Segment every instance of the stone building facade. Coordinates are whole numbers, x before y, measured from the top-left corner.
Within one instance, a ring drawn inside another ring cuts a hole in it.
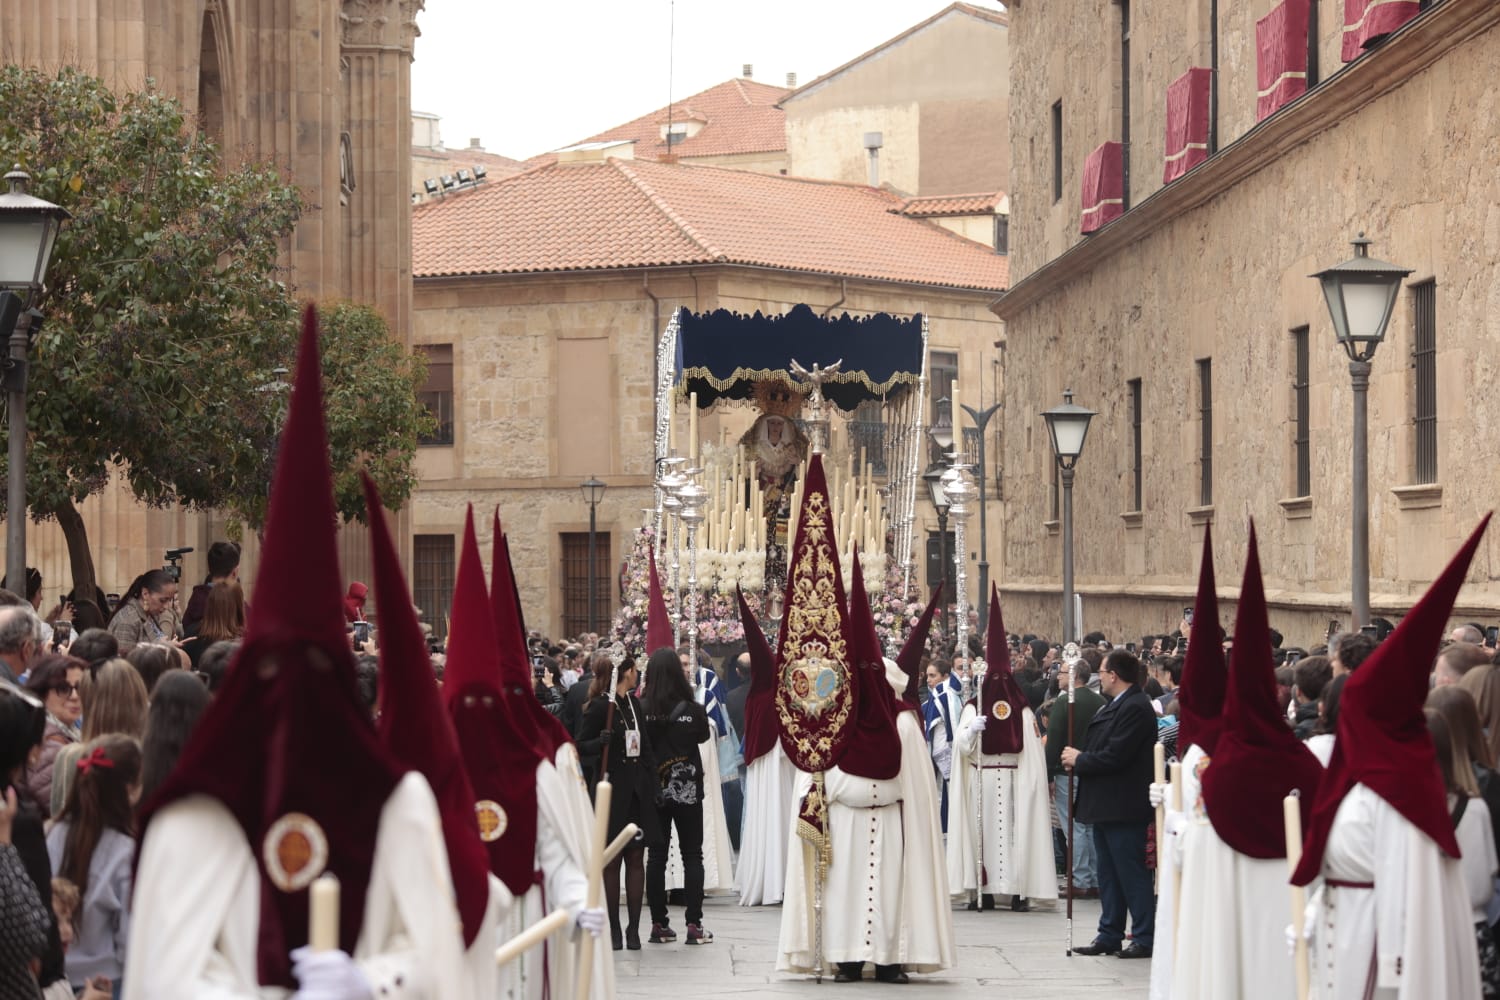
[[[1255,518],[1273,624],[1303,646],[1321,639],[1329,620],[1350,617],[1351,377],[1313,274],[1352,256],[1348,242],[1361,230],[1372,240],[1371,255],[1412,268],[1373,366],[1369,402],[1371,613],[1399,618],[1495,499],[1484,446],[1495,439],[1500,412],[1487,391],[1500,329],[1500,187],[1493,79],[1500,70],[1500,7],[1486,0],[1403,4],[1403,23],[1363,43],[1343,0],[1313,0],[1306,94],[1258,120],[1257,98],[1267,92],[1264,19],[1284,16],[1276,0],[1214,5],[1202,0],[1146,5],[1095,0],[1087,17],[1070,5],[1018,0],[1010,12],[1014,285],[993,307],[1008,329],[1004,458],[1011,486],[1003,570],[1007,623],[1052,635],[1059,633],[1061,552],[1052,456],[1042,414],[1071,386],[1078,402],[1096,410],[1074,489],[1077,588],[1084,600],[1083,627],[1127,637],[1173,628],[1192,595],[1205,524],[1213,521],[1220,591],[1236,594],[1249,518]],[[1194,66],[1217,70],[1204,162],[1166,184],[1168,85]],[[1080,231],[1089,153],[1108,142],[1126,142],[1127,185],[1117,219],[1085,237]],[[1492,621],[1500,607],[1500,535],[1492,535],[1477,557],[1454,617]]]
[[[314,207],[303,217],[285,251],[298,295],[313,300],[347,299],[375,306],[402,343],[409,339],[411,300],[411,136],[410,69],[422,0],[350,0],[310,3],[299,0],[141,0],[131,3],[0,1],[0,53],[6,60],[51,70],[72,64],[122,90],[143,88],[148,81],[186,106],[229,156],[249,156],[279,164]],[[224,524],[210,515],[150,510],[134,503],[118,483],[82,506],[101,584],[107,591],[122,592],[135,576],[161,562],[163,548],[194,545],[184,567],[185,578],[202,577],[207,543],[224,535]],[[51,599],[69,586],[67,547],[53,524],[30,526],[27,561],[43,570]],[[362,577],[369,567],[363,530],[350,530],[342,542],[345,571]],[[253,538],[242,573],[254,573]]]

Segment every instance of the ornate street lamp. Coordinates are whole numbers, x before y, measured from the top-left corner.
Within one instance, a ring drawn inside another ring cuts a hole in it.
[[[6,392],[9,411],[8,444],[7,523],[6,569],[11,581],[25,580],[26,559],[26,407],[27,353],[31,338],[40,330],[41,313],[31,307],[44,287],[46,272],[62,223],[71,216],[64,208],[28,194],[30,175],[17,167],[5,175],[10,191],[0,195],[0,290],[0,335],[9,336],[9,350],[0,384]]]
[[[1060,472],[1062,489],[1063,537],[1063,642],[1076,641],[1074,613],[1072,488],[1076,463],[1082,451],[1090,421],[1096,412],[1074,404],[1072,389],[1065,389],[1064,403],[1043,413]]]
[[[596,513],[598,504],[602,501],[607,487],[604,482],[592,475],[579,486],[584,500],[589,506],[588,581],[588,598],[587,602],[588,628],[589,633],[597,633],[596,607]]]
[[[939,461],[931,464],[922,477],[929,490],[929,496],[938,518],[940,549],[940,567],[946,576],[948,562],[947,533],[947,519],[950,504],[946,496],[943,482],[943,478],[949,467],[944,463]],[[942,607],[942,627],[945,637],[949,634],[949,623],[948,602],[944,601]]]
[[[1369,241],[1362,231],[1353,242],[1355,257],[1312,276],[1319,280],[1327,303],[1337,339],[1349,356],[1353,401],[1353,458],[1351,498],[1351,629],[1369,624],[1369,525],[1367,423],[1367,397],[1372,357],[1385,335],[1397,295],[1410,270],[1368,256]]]

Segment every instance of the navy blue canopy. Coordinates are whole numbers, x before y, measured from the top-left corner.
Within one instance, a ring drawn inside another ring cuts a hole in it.
[[[861,403],[890,396],[918,383],[923,366],[922,316],[900,317],[882,313],[867,317],[820,317],[801,303],[782,316],[742,315],[719,309],[702,315],[680,310],[676,369],[682,392],[697,392],[699,408],[707,408],[720,398],[741,399],[752,397],[755,383],[775,379],[795,388],[800,384],[789,368],[793,359],[810,371],[815,364],[825,367],[842,358],[841,368],[823,383],[823,398],[849,412]]]

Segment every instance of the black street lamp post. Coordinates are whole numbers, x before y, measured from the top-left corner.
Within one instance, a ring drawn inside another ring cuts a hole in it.
[[[1043,412],[1060,472],[1062,489],[1063,541],[1063,643],[1076,641],[1076,624],[1073,617],[1074,604],[1072,488],[1076,463],[1082,450],[1090,421],[1095,412],[1074,404],[1072,390],[1064,390],[1064,404]]]
[[[962,409],[969,414],[975,425],[978,435],[975,476],[978,484],[978,493],[980,537],[979,586],[978,612],[980,633],[984,634],[987,626],[989,583],[989,570],[986,522],[986,480],[987,474],[985,441],[988,422],[1001,407],[1002,403],[998,402],[980,411],[961,403]]]
[[[588,579],[588,593],[587,604],[588,626],[587,630],[591,633],[597,633],[596,604],[596,520],[597,505],[602,501],[607,487],[604,482],[592,475],[579,486],[583,497],[589,508]]]

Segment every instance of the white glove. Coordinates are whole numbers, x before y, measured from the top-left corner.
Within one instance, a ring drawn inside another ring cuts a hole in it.
[[[1168,783],[1158,783],[1154,782],[1149,785],[1148,792],[1148,797],[1150,805],[1154,808],[1159,808],[1165,803],[1168,791],[1170,787]]]
[[[987,722],[987,717],[983,715],[975,715],[968,723],[966,728],[971,734],[981,732],[985,730]]]
[[[1167,837],[1175,838],[1180,836],[1186,829],[1189,822],[1185,812],[1176,810],[1167,810],[1164,816],[1165,833]]]
[[[589,933],[596,939],[601,937],[607,923],[607,916],[603,907],[597,908],[584,908],[579,910],[575,918],[576,927]]]
[[[372,990],[363,973],[347,953],[335,950],[316,952],[305,946],[292,951],[293,973],[300,985],[292,1000],[372,1000]]]

